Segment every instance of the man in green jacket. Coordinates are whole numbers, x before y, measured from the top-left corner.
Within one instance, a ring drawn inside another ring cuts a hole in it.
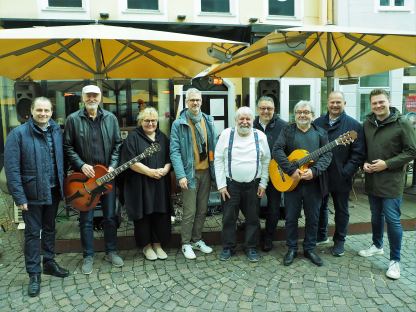
[[[367,157],[363,167],[365,174],[365,188],[368,195],[371,212],[372,232],[373,244],[367,249],[359,251],[360,256],[367,257],[384,253],[383,244],[384,220],[387,224],[387,232],[390,245],[390,261],[386,276],[392,279],[400,279],[400,255],[402,236],[402,227],[400,221],[400,209],[404,187],[407,163],[416,158],[416,135],[409,122],[400,113],[396,108],[390,106],[389,97],[386,91],[382,89],[375,89],[370,94],[371,111],[364,123],[364,130],[367,147]]]

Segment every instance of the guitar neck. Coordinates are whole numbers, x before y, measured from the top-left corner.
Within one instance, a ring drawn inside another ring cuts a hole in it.
[[[339,144],[338,143],[337,140],[335,140],[325,145],[317,150],[298,160],[297,159],[297,164],[298,162],[299,166],[302,166],[310,162],[311,161],[316,161],[319,157],[321,155],[329,151]]]
[[[97,179],[97,183],[101,185],[102,184],[106,183],[112,180],[118,175],[130,167],[130,166],[146,157],[146,153],[142,153],[130,160],[116,168],[111,172],[108,173]]]

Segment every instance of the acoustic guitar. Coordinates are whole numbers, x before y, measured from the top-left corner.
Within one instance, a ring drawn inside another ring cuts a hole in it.
[[[288,160],[293,163],[295,163],[300,170],[307,170],[312,163],[318,159],[320,155],[329,151],[338,145],[346,145],[352,143],[357,137],[357,132],[352,130],[345,133],[339,136],[338,138],[315,151],[311,153],[305,150],[299,149],[295,150],[288,156]],[[269,175],[274,187],[281,192],[287,192],[291,191],[295,189],[299,182],[300,181],[294,181],[290,176],[285,173],[274,159],[271,159],[269,167]]]
[[[67,205],[69,204],[76,209],[83,212],[88,211],[95,207],[99,201],[101,195],[110,192],[112,189],[112,185],[108,183],[121,173],[137,162],[161,150],[159,143],[153,143],[139,155],[109,172],[105,166],[101,165],[94,165],[95,177],[89,178],[81,172],[75,172],[67,176],[64,180],[64,193]]]

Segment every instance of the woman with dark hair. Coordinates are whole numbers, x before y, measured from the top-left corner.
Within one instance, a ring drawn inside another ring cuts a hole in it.
[[[169,174],[171,166],[169,155],[169,139],[157,128],[158,118],[158,113],[156,109],[152,107],[148,107],[139,113],[138,118],[138,125],[136,129],[130,132],[123,145],[121,157],[123,163],[131,159],[140,154],[153,143],[157,143],[161,146],[160,151],[144,159],[140,162],[134,163],[126,173],[124,180],[124,190],[125,206],[129,217],[134,223],[134,234],[137,246],[142,247],[144,256],[149,260],[166,259],[167,255],[161,246],[169,241],[171,230],[170,217],[171,213],[170,190],[169,188],[170,184]]]

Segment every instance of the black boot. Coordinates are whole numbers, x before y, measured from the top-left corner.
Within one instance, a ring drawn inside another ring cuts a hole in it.
[[[28,294],[31,297],[35,297],[39,295],[40,291],[41,275],[39,274],[30,274],[29,277]]]

